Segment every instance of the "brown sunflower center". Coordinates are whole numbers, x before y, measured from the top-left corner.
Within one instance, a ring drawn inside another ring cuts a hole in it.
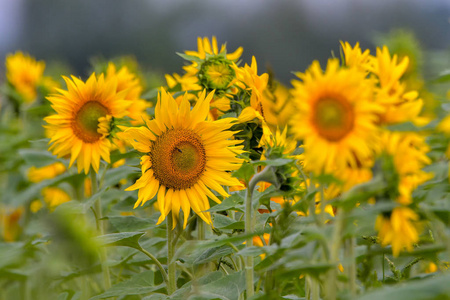
[[[321,98],[314,104],[313,111],[312,122],[316,128],[320,136],[330,141],[338,141],[344,137],[353,129],[354,123],[354,110],[351,104],[346,99],[340,98],[333,98]]]
[[[95,142],[101,138],[103,135],[97,132],[99,122],[98,119],[105,116],[109,113],[108,109],[97,101],[93,100],[85,103],[78,111],[75,115],[74,119],[72,123],[72,127],[76,136],[82,140],[87,143],[91,143]]]
[[[206,162],[206,155],[204,147],[200,137],[190,129],[170,129],[158,137],[153,144],[150,153],[150,157],[155,178],[159,180],[160,184],[176,190],[189,188],[195,184],[205,170]]]

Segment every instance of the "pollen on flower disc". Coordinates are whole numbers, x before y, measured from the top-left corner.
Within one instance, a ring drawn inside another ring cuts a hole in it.
[[[320,136],[330,141],[338,141],[345,137],[353,128],[355,119],[354,110],[351,104],[345,98],[331,97],[325,97],[317,100],[313,107],[312,122],[316,128]]]
[[[199,135],[189,129],[170,129],[157,138],[153,144],[150,153],[150,157],[155,178],[163,185],[167,188],[176,190],[189,188],[196,184],[205,169],[206,163],[206,153],[201,139]]]
[[[105,116],[109,113],[108,109],[99,102],[94,100],[87,102],[76,112],[72,122],[72,127],[74,132],[76,136],[82,140],[87,143],[94,143],[102,137],[102,134],[97,132],[99,122],[98,119]]]

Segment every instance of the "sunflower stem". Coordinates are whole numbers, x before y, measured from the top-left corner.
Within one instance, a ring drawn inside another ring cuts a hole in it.
[[[260,172],[254,175],[250,181],[246,192],[245,215],[245,232],[248,236],[246,243],[246,247],[248,248],[253,246],[253,237],[249,235],[253,234],[256,220],[256,216],[253,216],[253,209],[252,204],[253,192],[257,184],[262,181],[268,182],[277,185],[278,183],[276,178],[275,171],[273,167],[266,167]],[[253,297],[254,293],[254,278],[253,269],[254,261],[253,256],[249,255],[246,260],[245,270],[246,284],[247,298]]]
[[[344,247],[345,251],[344,252],[346,257],[345,261],[347,261],[346,267],[345,270],[347,274],[349,287],[350,292],[352,297],[355,297],[356,293],[356,274],[355,255],[354,251],[355,245],[355,238],[353,237],[349,237],[345,242]]]
[[[346,217],[346,212],[343,210],[337,213],[336,215],[333,234],[331,242],[329,260],[331,264],[336,265],[332,269],[328,271],[327,288],[327,295],[326,299],[331,300],[336,299],[337,295],[337,265],[339,261],[339,253],[342,239],[341,236],[343,229],[344,225],[344,221]]]
[[[167,274],[164,268],[157,258],[151,254],[151,253],[144,249],[145,248],[139,247],[141,248],[137,249],[149,257],[156,265],[160,271],[167,286],[168,286],[169,282],[169,279]]]
[[[198,233],[198,240],[204,240],[205,238],[205,230],[204,221],[199,217],[197,217]]]
[[[106,263],[107,259],[106,248],[103,247],[99,249],[99,254],[102,267],[104,286],[105,290],[111,289],[111,284],[110,273],[109,268]],[[102,215],[101,199],[102,198],[98,197],[94,204],[94,208],[96,220],[96,225],[99,235],[104,235],[104,227],[102,221],[101,223]],[[92,195],[98,192],[97,175],[91,168],[90,173],[91,183]]]
[[[174,250],[173,237],[173,233],[172,226],[173,228],[172,212],[170,212],[168,216],[166,218],[167,222],[166,227],[167,225],[167,240],[168,246],[167,244],[168,254],[167,258],[168,270],[168,286],[167,284],[168,294],[170,295],[174,293],[176,289],[176,265],[174,261],[171,260],[173,260]]]
[[[252,218],[252,201],[253,191],[256,185],[255,179],[258,174],[256,174],[250,182],[246,192],[245,221],[245,231],[247,235],[253,233],[254,224]],[[253,283],[254,279],[253,274],[253,256],[250,255],[246,257],[245,270],[247,299],[254,295],[254,287]],[[253,237],[247,237],[246,248],[253,246]]]

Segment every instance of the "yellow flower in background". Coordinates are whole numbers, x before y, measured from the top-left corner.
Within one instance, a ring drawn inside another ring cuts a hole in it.
[[[269,83],[266,89],[264,90],[262,100],[261,98],[264,115],[264,118],[268,126],[273,130],[278,127],[283,128],[287,126],[288,122],[292,115],[295,109],[289,89],[279,82],[269,80]]]
[[[33,166],[28,170],[28,174],[27,174],[29,181],[36,183],[45,180],[54,178],[59,175],[65,172],[66,171],[66,167],[63,163],[57,162],[43,167],[37,168]]]
[[[63,190],[59,188],[55,187],[44,187],[41,192],[43,196],[44,200],[44,201],[47,205],[50,211],[52,211],[58,206],[63,203],[67,202],[71,200],[70,196]]]
[[[143,118],[147,117],[146,109],[151,106],[151,102],[146,101],[140,98],[143,89],[139,78],[134,74],[125,66],[124,66],[117,71],[116,67],[113,63],[109,63],[107,68],[106,75],[106,80],[114,79],[117,80],[117,93],[122,91],[127,92],[123,95],[123,99],[131,101],[131,105],[128,108],[129,113],[128,116],[133,119],[132,125],[138,125],[143,124]]]
[[[377,48],[376,58],[374,61],[372,72],[376,77],[379,82],[379,87],[375,92],[376,94],[375,101],[383,106],[385,110],[381,117],[380,122],[384,124],[390,124],[408,121],[414,121],[421,112],[423,105],[423,100],[419,98],[417,91],[406,91],[406,85],[400,81],[408,66],[409,60],[407,56],[403,57],[402,61],[398,62],[398,55],[391,56],[387,47],[385,45],[382,49]]]
[[[270,234],[268,233],[264,233],[262,237],[260,236],[254,236],[253,239],[253,245],[255,246],[262,247],[266,245],[269,245],[270,239]],[[265,258],[266,254],[260,254],[261,260],[262,260]],[[262,239],[263,237],[264,241],[264,243]]]
[[[167,84],[169,90],[175,89],[178,87],[179,90],[184,91],[200,91],[201,87],[198,83],[198,78],[190,76],[186,74],[182,76],[176,73],[171,74],[173,75],[165,74],[165,77]],[[196,96],[192,95],[192,99]]]
[[[141,159],[142,176],[131,186],[125,190],[134,190],[139,189],[138,198],[135,207],[142,205],[157,194],[158,209],[162,212],[157,224],[160,224],[171,211],[175,227],[178,220],[180,207],[184,214],[184,228],[186,225],[191,209],[208,224],[212,224],[210,214],[206,210],[210,209],[208,197],[220,204],[219,199],[212,193],[210,189],[217,191],[222,197],[229,197],[228,193],[223,189],[222,185],[233,186],[241,184],[228,171],[239,169],[242,160],[235,156],[243,152],[241,146],[236,146],[239,141],[232,139],[234,132],[228,130],[236,119],[228,118],[215,121],[211,121],[208,116],[213,93],[202,92],[192,110],[186,96],[182,100],[179,106],[172,96],[162,89],[155,110],[155,119],[146,121],[146,127],[132,128],[128,129],[121,135],[131,143],[136,150],[145,154]]]
[[[127,108],[131,105],[131,101],[123,99],[128,91],[125,90],[117,93],[117,80],[106,80],[102,74],[97,78],[94,72],[85,83],[74,76],[71,79],[64,77],[68,90],[57,89],[58,94],[54,94],[46,98],[52,103],[52,107],[57,113],[43,119],[49,124],[45,126],[54,133],[49,143],[51,144],[49,150],[59,157],[71,154],[69,168],[77,159],[77,164],[78,172],[84,171],[87,175],[91,167],[98,173],[101,158],[110,163],[110,155],[111,143],[103,134],[98,132],[99,126],[99,118],[104,117],[108,115],[119,118],[127,115]]]
[[[233,63],[233,67],[236,73],[236,86],[251,93],[250,100],[250,106],[246,108],[246,112],[240,114],[244,116],[239,116],[239,122],[246,122],[249,117],[243,117],[249,115],[250,111],[253,110],[255,111],[254,115],[258,116],[259,115],[264,119],[264,110],[262,102],[263,94],[267,86],[269,77],[267,73],[258,76],[257,63],[255,58],[253,55],[251,65],[245,64],[245,67],[238,67]]]
[[[35,200],[33,200],[30,204],[30,211],[34,213],[37,213],[41,208],[42,210],[43,205],[41,200],[37,199]]]
[[[45,62],[36,60],[27,54],[26,54],[19,51],[14,54],[7,55],[6,60],[6,76],[8,81],[23,98],[26,103],[31,103],[36,99],[37,93],[36,87],[42,79],[45,66]]]
[[[382,143],[386,152],[393,156],[395,168],[399,178],[398,187],[398,198],[394,200],[404,205],[408,205],[412,202],[411,193],[421,184],[432,178],[433,174],[422,171],[423,167],[430,164],[431,160],[426,154],[430,149],[426,143],[424,137],[415,133],[395,132],[384,132],[382,139]]]
[[[370,55],[370,50],[366,49],[363,53],[359,45],[359,42],[356,43],[354,47],[353,47],[347,42],[340,41],[341,45],[344,55],[345,61],[345,65],[351,67],[355,67],[362,71],[367,72],[372,68],[374,57]]]
[[[340,68],[338,59],[329,59],[325,73],[321,69],[319,64],[316,60],[305,73],[296,74],[302,81],[293,80],[294,89],[292,92],[297,110],[290,122],[292,131],[296,137],[304,141],[305,167],[317,174],[323,173],[330,173],[346,167],[357,167],[363,159],[371,156],[378,146],[377,141],[379,130],[377,126],[378,116],[382,111],[381,107],[373,102],[371,81],[367,80],[365,73],[353,68]]]
[[[425,273],[430,274],[428,273],[433,273],[438,271],[438,268],[436,264],[432,262],[430,262],[425,271]]]
[[[17,240],[21,234],[23,230],[21,223],[20,225],[20,220],[24,212],[24,208],[21,206],[16,208],[12,208],[0,207],[0,214],[1,234],[4,241],[8,242],[12,242]]]
[[[393,254],[394,256],[398,256],[400,252],[404,249],[411,252],[413,249],[413,244],[419,241],[418,231],[414,222],[418,221],[419,217],[414,211],[407,207],[398,207],[393,209],[391,215],[379,215],[377,218],[375,227],[378,232],[378,236],[382,246],[391,245]]]

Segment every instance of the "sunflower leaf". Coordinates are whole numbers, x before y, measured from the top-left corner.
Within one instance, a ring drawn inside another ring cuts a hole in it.
[[[96,238],[100,245],[107,246],[125,246],[137,249],[141,249],[141,247],[138,242],[141,237],[146,233],[143,232],[124,232],[120,233],[115,233],[103,235]]]

